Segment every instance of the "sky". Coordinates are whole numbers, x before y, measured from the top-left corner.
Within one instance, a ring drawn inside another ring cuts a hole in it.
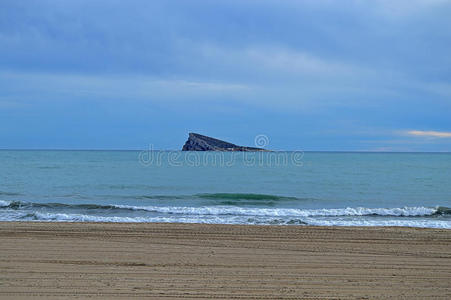
[[[270,143],[266,147],[274,150],[339,151],[451,151],[451,0],[293,1],[208,0],[202,1],[93,0],[39,1],[1,0],[0,5],[0,149],[180,149],[191,131],[252,147],[256,136],[265,135]]]

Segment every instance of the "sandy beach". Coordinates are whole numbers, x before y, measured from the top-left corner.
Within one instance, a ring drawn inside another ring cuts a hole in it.
[[[299,298],[386,298],[391,297],[414,298],[451,298],[451,230],[376,227],[368,228],[313,227],[297,226],[245,226],[182,224],[59,223],[4,222],[0,224],[0,298],[7,299],[37,298],[48,299],[77,298],[142,298],[146,297],[246,299]]]

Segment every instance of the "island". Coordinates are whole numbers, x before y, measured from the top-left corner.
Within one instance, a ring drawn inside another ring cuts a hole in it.
[[[256,151],[268,151],[268,150],[261,148],[240,146],[221,140],[199,134],[195,133],[189,133],[188,139],[184,145],[181,151],[243,151],[247,152]]]

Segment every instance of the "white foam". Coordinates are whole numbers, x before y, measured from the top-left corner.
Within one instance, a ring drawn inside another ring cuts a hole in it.
[[[178,217],[128,217],[106,216],[91,215],[75,214],[53,213],[46,213],[36,212],[31,215],[28,215],[28,219],[32,220],[41,221],[49,221],[72,222],[130,222],[134,223],[157,222],[163,222],[193,223],[230,224],[245,224],[244,220],[239,221],[223,220],[219,218],[200,218]],[[15,219],[18,220],[17,216]]]
[[[5,207],[9,206],[11,202],[2,200],[0,200],[0,207]]]
[[[364,218],[350,220],[328,219],[329,220],[320,219],[308,218],[304,220],[307,224],[317,226],[393,226],[400,227],[398,226],[407,227],[436,228],[451,229],[451,222],[443,220],[434,220],[420,219],[419,220],[393,219],[383,220],[379,219],[375,220],[369,219],[362,219]]]
[[[336,209],[300,209],[278,208],[248,208],[227,206],[193,207],[175,207],[145,206],[112,205],[116,207],[137,210],[144,210],[152,212],[171,214],[200,215],[233,215],[256,216],[263,216],[284,217],[288,216],[297,217],[326,216],[362,216],[369,215],[392,216],[426,216],[431,215],[437,212],[437,208],[421,207],[386,208],[364,208],[364,207]]]
[[[125,222],[140,223],[153,222],[194,223],[219,224],[277,224],[281,225],[296,224],[300,223],[317,226],[398,226],[451,229],[451,222],[444,220],[412,219],[387,219],[379,218],[371,219],[359,217],[353,217],[345,219],[334,217],[321,218],[309,217],[301,219],[284,218],[264,217],[254,217],[225,215],[221,216],[180,216],[176,215],[168,216],[142,217],[128,217],[106,216],[75,214],[53,213],[46,213],[36,212],[32,214],[18,214],[14,211],[14,215],[11,215],[7,218],[0,216],[4,220],[15,221],[19,220],[40,221],[79,222]]]
[[[297,224],[303,224],[323,226],[404,226],[415,227],[446,228],[451,229],[451,218],[427,217],[437,212],[438,208],[418,207],[390,208],[365,208],[361,207],[336,209],[299,209],[277,208],[251,208],[228,206],[194,207],[140,206],[113,205],[119,208],[141,211],[136,212],[131,211],[123,216],[124,212],[120,212],[121,216],[115,215],[90,214],[57,212],[29,209],[0,209],[0,221],[50,221],[73,222],[165,222],[188,223],[229,224],[278,224],[282,225]],[[11,202],[0,200],[0,207],[7,207]]]

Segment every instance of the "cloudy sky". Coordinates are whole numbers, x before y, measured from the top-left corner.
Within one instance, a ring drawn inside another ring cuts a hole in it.
[[[272,149],[301,150],[414,151],[451,151],[451,1],[442,0],[306,1],[221,1],[137,1],[91,0],[63,1],[1,0],[0,5],[0,148],[105,149],[142,149],[151,144],[158,149],[179,149],[190,132],[198,132],[245,145],[253,145],[255,135],[267,134]]]

